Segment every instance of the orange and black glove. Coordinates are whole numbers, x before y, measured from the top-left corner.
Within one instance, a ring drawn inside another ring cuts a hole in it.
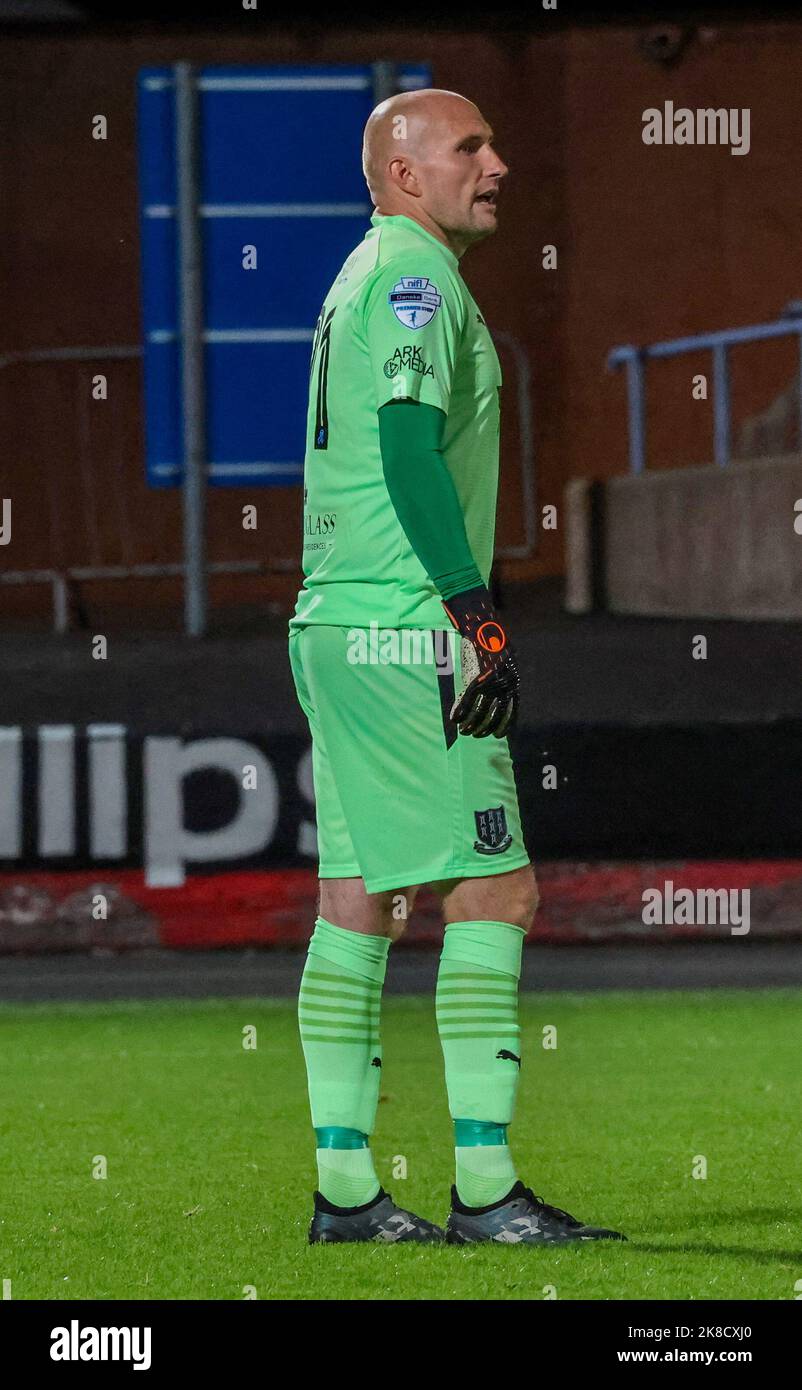
[[[484,586],[471,589],[442,601],[450,620],[461,636],[462,693],[451,710],[451,718],[462,734],[483,737],[493,734],[499,738],[505,737],[514,722],[518,707],[519,673],[504,626],[497,617],[489,591]]]

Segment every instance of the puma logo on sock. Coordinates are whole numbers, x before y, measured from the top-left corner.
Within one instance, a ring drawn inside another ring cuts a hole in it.
[[[382,1064],[380,1057],[374,1057],[372,1060],[371,1065],[375,1067],[381,1068]]]
[[[500,1049],[496,1055],[497,1059],[503,1059],[512,1060],[517,1064],[520,1070],[521,1064],[521,1059],[514,1053],[505,1049]]]

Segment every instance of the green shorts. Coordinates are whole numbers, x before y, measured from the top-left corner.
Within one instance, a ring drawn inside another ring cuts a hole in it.
[[[459,736],[448,714],[461,687],[458,633],[412,629],[391,632],[318,625],[291,630],[289,645],[291,667],[299,700],[308,720],[312,737],[320,878],[361,877],[368,893],[456,878],[485,876],[509,871],[530,863],[523,841],[514,775],[507,739]]]

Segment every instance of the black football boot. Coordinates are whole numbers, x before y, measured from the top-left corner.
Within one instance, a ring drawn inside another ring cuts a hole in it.
[[[384,1190],[380,1189],[376,1197],[370,1202],[360,1206],[345,1208],[334,1206],[317,1190],[314,1194],[315,1209],[309,1232],[309,1243],[375,1242],[380,1243],[414,1242],[423,1243],[442,1243],[446,1237],[444,1231],[432,1223],[396,1205]]]
[[[549,1205],[518,1181],[506,1197],[488,1206],[472,1208],[464,1206],[459,1200],[456,1189],[452,1186],[452,1208],[446,1224],[446,1241],[452,1244],[466,1244],[480,1242],[521,1243],[541,1245],[590,1240],[627,1240],[626,1236],[610,1229],[586,1225],[562,1210]]]

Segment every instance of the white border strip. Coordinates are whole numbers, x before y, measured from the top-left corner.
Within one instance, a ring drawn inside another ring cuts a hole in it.
[[[290,475],[299,478],[303,471],[303,460],[287,462],[263,461],[252,461],[213,463],[208,464],[208,477],[230,477],[238,474],[250,477]],[[163,478],[178,477],[183,471],[183,465],[176,463],[158,463],[148,470],[151,475]]]
[[[271,343],[312,342],[314,329],[289,328],[289,329],[204,330],[203,341],[207,343]],[[177,341],[179,335],[176,330],[156,329],[147,333],[146,339],[149,343],[162,344]]]
[[[344,91],[366,90],[372,86],[371,76],[350,76],[222,77],[201,77],[198,82],[199,90],[213,92],[236,91],[302,91],[321,90]],[[142,83],[144,89],[150,91],[165,90],[174,86],[173,77],[146,77]],[[425,80],[422,74],[403,74],[398,85],[405,90],[421,88]]]
[[[288,76],[271,77],[201,77],[197,84],[201,91],[277,91],[300,90],[327,90],[342,91],[365,90],[371,86],[371,78],[367,75],[337,76]],[[142,84],[145,90],[155,91],[173,87],[175,82],[171,76],[146,77]]]
[[[365,202],[353,203],[320,203],[260,204],[256,203],[228,204],[201,204],[198,209],[203,218],[226,218],[256,217],[267,218],[310,217],[328,217],[335,216],[350,217],[367,216],[373,208]],[[174,205],[150,204],[143,208],[144,216],[151,219],[174,218],[176,209]]]

